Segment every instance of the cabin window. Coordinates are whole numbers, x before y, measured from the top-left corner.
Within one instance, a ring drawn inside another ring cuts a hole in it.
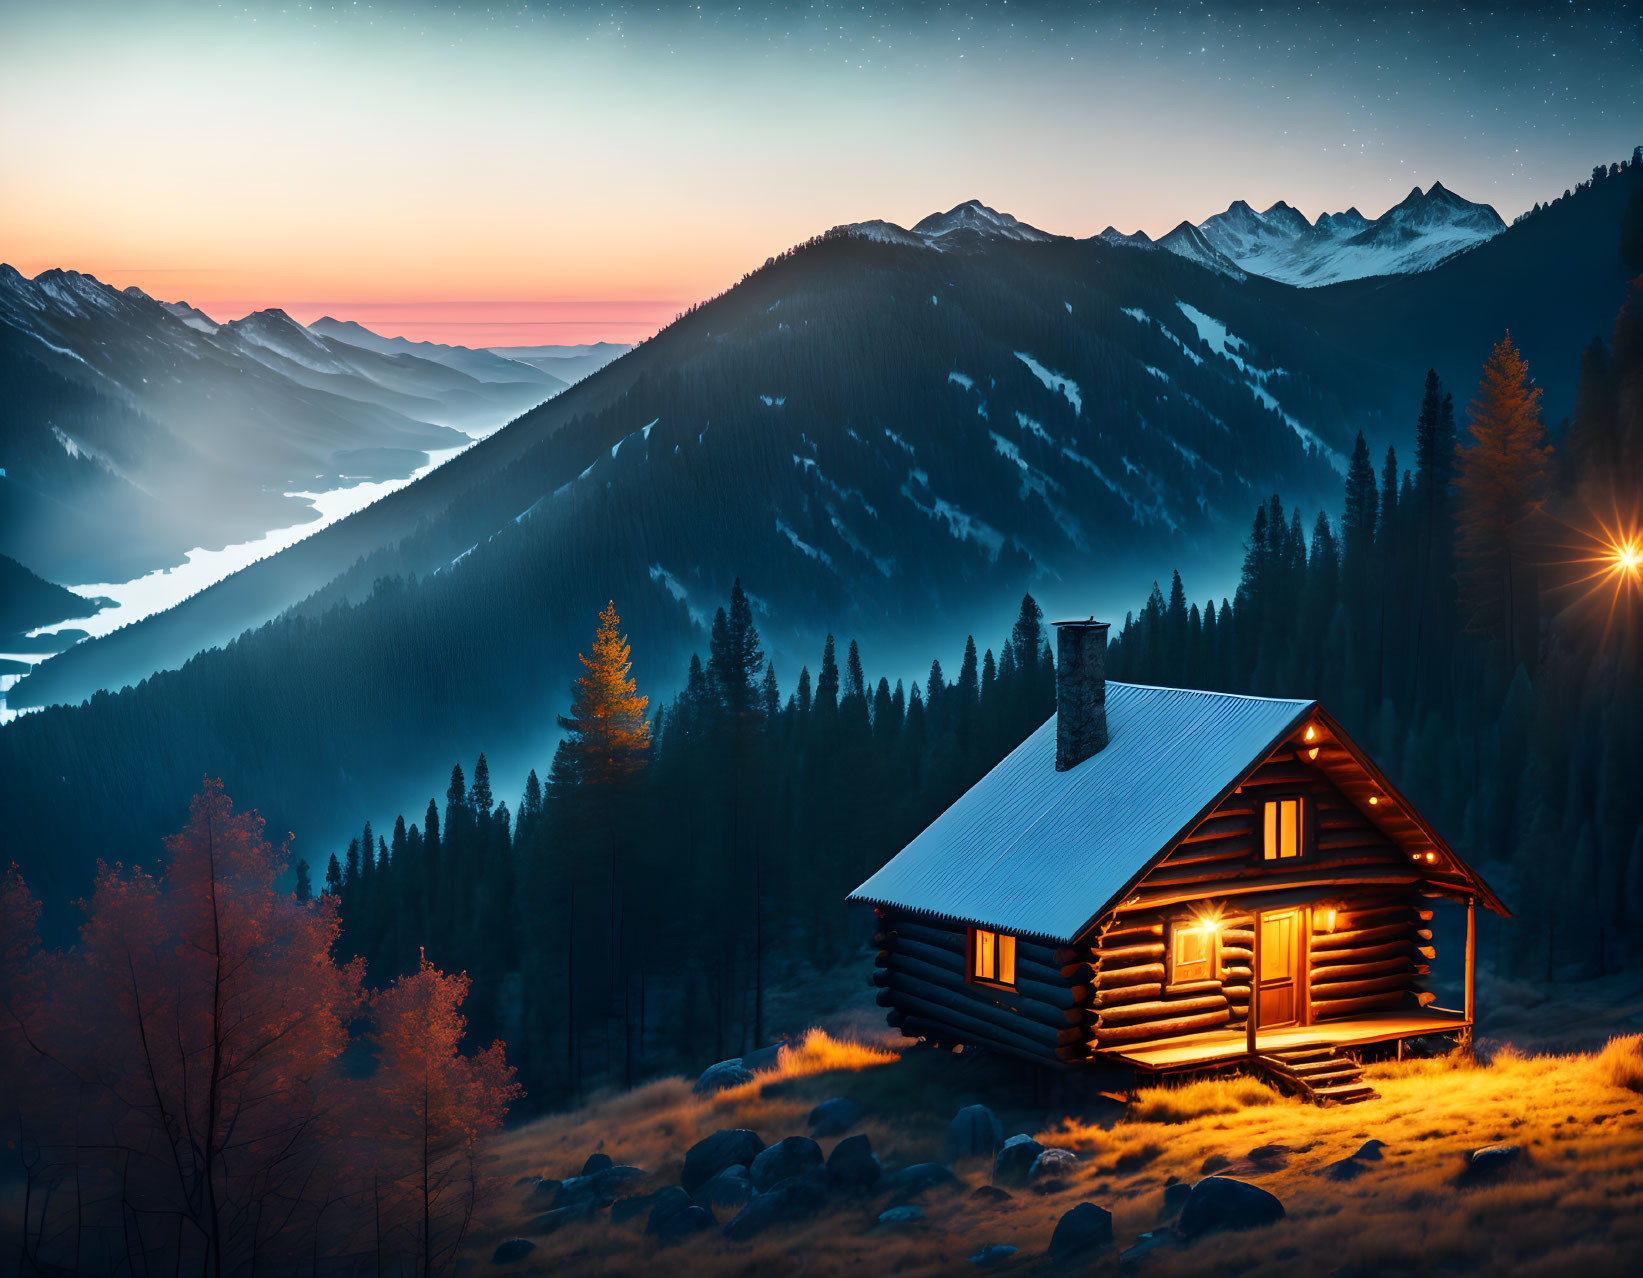
[[[1016,977],[1015,970],[1016,936],[978,928],[972,930],[972,980],[979,982],[1014,986]]]
[[[1263,858],[1268,861],[1294,859],[1301,856],[1304,821],[1304,798],[1294,797],[1265,801],[1264,806],[1264,829]]]
[[[1218,978],[1217,963],[1217,930],[1196,921],[1176,923],[1172,931],[1170,984],[1175,985]]]

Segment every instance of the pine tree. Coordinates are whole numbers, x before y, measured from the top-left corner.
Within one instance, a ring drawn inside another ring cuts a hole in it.
[[[601,613],[591,655],[578,655],[585,672],[573,684],[570,714],[559,716],[559,725],[566,734],[564,744],[568,778],[579,784],[600,787],[619,785],[631,779],[645,764],[650,744],[650,727],[646,715],[649,699],[639,693],[631,672],[630,646],[619,630],[619,619],[612,601]]]
[[[493,805],[493,798],[490,784],[488,764],[482,751],[475,764],[472,785],[469,791],[469,798],[477,814],[482,817],[490,816]]]
[[[299,858],[295,864],[295,896],[298,901],[306,903],[312,899],[312,889],[309,864],[305,859]]]
[[[335,854],[329,856],[325,879],[325,893],[336,899],[340,899],[342,895],[343,883],[343,876],[342,869]]]
[[[1468,429],[1473,442],[1457,452],[1458,524],[1462,605],[1472,631],[1504,638],[1510,665],[1532,661],[1536,614],[1532,560],[1532,526],[1547,495],[1551,451],[1540,415],[1541,390],[1530,379],[1528,367],[1507,333],[1486,362],[1477,395],[1470,404]]]

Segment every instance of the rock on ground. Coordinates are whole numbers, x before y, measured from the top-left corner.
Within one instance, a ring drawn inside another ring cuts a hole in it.
[[[1181,1233],[1191,1238],[1222,1230],[1241,1230],[1274,1223],[1285,1216],[1283,1205],[1277,1197],[1256,1185],[1226,1177],[1210,1176],[1202,1179],[1192,1186],[1178,1223]]]
[[[824,1160],[819,1145],[810,1137],[792,1136],[781,1140],[760,1152],[754,1159],[749,1169],[753,1188],[758,1192],[766,1192],[782,1181],[823,1168]]]
[[[754,1191],[748,1169],[737,1163],[717,1173],[701,1185],[691,1197],[695,1205],[707,1208],[730,1208],[739,1209],[752,1199]]]
[[[749,1165],[766,1146],[754,1131],[743,1129],[721,1129],[693,1145],[687,1152],[680,1182],[687,1192],[693,1193],[709,1178],[728,1167],[735,1165]]]
[[[588,1176],[609,1169],[614,1165],[612,1159],[608,1154],[601,1152],[595,1152],[587,1158],[582,1169],[582,1176]]]
[[[561,1182],[553,1201],[553,1208],[574,1208],[586,1205],[604,1207],[635,1191],[646,1175],[642,1168],[622,1165],[615,1165],[593,1173]]]
[[[535,1250],[536,1244],[529,1239],[523,1238],[511,1238],[499,1244],[493,1253],[492,1264],[502,1265],[516,1262]]]
[[[805,1219],[820,1210],[826,1204],[826,1186],[819,1177],[799,1176],[782,1182],[769,1192],[756,1195],[723,1229],[724,1236],[734,1241],[740,1241],[755,1236],[771,1226]]]
[[[842,1140],[834,1148],[827,1161],[827,1168],[831,1182],[843,1189],[869,1190],[881,1180],[882,1171],[879,1161],[872,1151],[869,1138],[864,1132]]]
[[[710,1210],[693,1204],[668,1217],[654,1233],[665,1243],[673,1243],[713,1227],[718,1222]]]
[[[969,1258],[971,1264],[982,1266],[996,1264],[1008,1259],[1016,1253],[1017,1248],[1011,1245],[997,1244],[991,1244],[984,1247],[978,1252]]]
[[[1469,1152],[1466,1156],[1466,1164],[1461,1174],[1459,1183],[1465,1186],[1484,1183],[1495,1179],[1522,1165],[1526,1158],[1522,1147],[1514,1144],[1505,1144],[1480,1148]]]
[[[1083,1202],[1063,1214],[1056,1224],[1049,1247],[1049,1254],[1052,1259],[1058,1260],[1107,1248],[1114,1244],[1111,1212],[1091,1202]]]
[[[840,1097],[825,1101],[815,1107],[809,1115],[809,1126],[814,1135],[824,1137],[842,1135],[858,1122],[863,1112],[862,1106],[852,1099]]]
[[[953,1186],[957,1184],[957,1177],[951,1169],[940,1163],[923,1163],[908,1166],[886,1176],[881,1184],[881,1189],[888,1192],[898,1202],[917,1197],[934,1188]]]
[[[681,1186],[667,1186],[651,1197],[651,1207],[645,1229],[646,1234],[656,1235],[669,1218],[694,1205],[690,1196]]]
[[[744,1065],[741,1058],[734,1058],[711,1065],[699,1075],[693,1087],[694,1094],[707,1095],[745,1084],[753,1079],[753,1072]]]
[[[895,1227],[916,1224],[922,1221],[925,1209],[917,1205],[908,1204],[890,1208],[880,1213],[877,1218],[878,1225],[889,1227]]]
[[[992,1157],[1002,1141],[1002,1125],[991,1109],[984,1105],[975,1104],[960,1109],[948,1126],[948,1142],[950,1155],[954,1161],[974,1157]]]
[[[1029,1180],[1035,1184],[1042,1181],[1067,1175],[1076,1167],[1078,1160],[1076,1153],[1066,1149],[1054,1147],[1048,1147],[1041,1150],[1033,1162],[1029,1171]]]
[[[995,1158],[993,1168],[993,1179],[995,1183],[1022,1185],[1027,1184],[1034,1163],[1044,1147],[1027,1134],[1018,1134],[1005,1141]]]

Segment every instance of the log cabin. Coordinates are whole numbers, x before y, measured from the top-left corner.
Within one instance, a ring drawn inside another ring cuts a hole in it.
[[[878,999],[901,1034],[946,1047],[982,1047],[1063,1068],[1115,1064],[1143,1075],[1248,1063],[1311,1100],[1345,1102],[1369,1097],[1355,1059],[1367,1048],[1440,1033],[1471,1042],[1477,905],[1506,916],[1506,908],[1317,702],[1110,683],[1104,677],[1108,625],[1090,620],[1057,623],[1057,713],[850,896],[875,907]],[[1433,907],[1447,901],[1465,909],[1461,1007],[1440,1009],[1426,987],[1434,959]]]

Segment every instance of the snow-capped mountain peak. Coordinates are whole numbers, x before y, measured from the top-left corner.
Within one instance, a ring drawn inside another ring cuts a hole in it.
[[[829,234],[848,235],[893,243],[901,243],[940,249],[961,244],[974,244],[977,239],[1043,243],[1061,238],[1020,221],[1012,215],[994,209],[976,200],[968,200],[943,213],[933,213],[920,220],[911,230],[881,219],[843,225],[834,228]]]
[[[1424,193],[1418,185],[1402,201],[1371,222],[1354,207],[1337,214],[1323,213],[1310,225],[1300,212],[1281,199],[1259,214],[1241,199],[1196,227],[1209,247],[1246,271],[1300,286],[1311,286],[1374,275],[1399,274],[1429,269],[1504,230],[1506,225],[1490,205],[1469,202],[1435,181]],[[1172,231],[1171,251],[1201,261],[1204,250],[1189,237]]]

